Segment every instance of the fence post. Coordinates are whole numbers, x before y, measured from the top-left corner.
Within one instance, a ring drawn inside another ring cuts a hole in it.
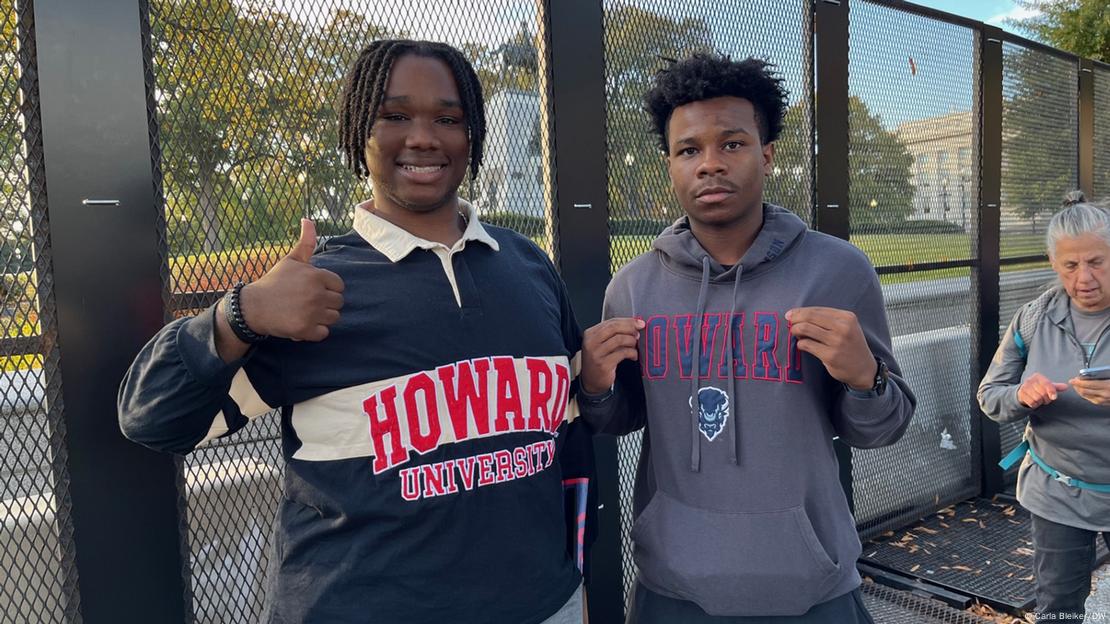
[[[1094,64],[1090,59],[1082,58],[1079,61],[1078,102],[1078,155],[1079,187],[1086,194],[1088,198],[1095,199],[1094,194],[1094,129],[1095,116],[1094,73]]]
[[[177,466],[173,456],[147,451],[121,437],[116,414],[116,393],[122,376],[137,350],[163,325],[161,257],[153,189],[146,92],[144,80],[139,3],[134,0],[34,0],[41,112],[58,334],[72,514],[82,616],[85,622],[184,622],[186,614],[178,505]],[[111,200],[101,206],[82,202],[86,200]]]
[[[977,308],[972,320],[974,334],[978,339],[973,342],[973,361],[977,362],[976,375],[972,381],[971,414],[979,416],[973,420],[973,436],[977,427],[980,439],[981,477],[982,496],[990,497],[1002,490],[1004,474],[998,464],[1001,457],[1001,442],[998,424],[988,419],[979,409],[974,390],[987,369],[999,343],[1001,173],[1002,167],[1003,61],[1003,32],[995,27],[983,25],[979,35],[980,57],[980,99],[981,121],[980,144],[980,213],[977,232],[979,261],[975,274],[978,289]]]
[[[849,189],[848,185],[849,173],[848,75],[849,1],[815,0],[814,20],[816,66],[815,109],[815,147],[818,147],[815,165],[815,192],[816,198],[815,229],[846,240],[850,237]],[[851,447],[837,439],[835,446],[840,472],[840,481],[850,508],[854,512]]]
[[[604,291],[610,277],[604,73],[603,12],[599,0],[543,0],[540,8],[546,71],[541,71],[544,123],[549,141],[545,147],[545,182],[553,202],[554,256],[568,290],[576,316],[583,329],[599,321]],[[618,489],[619,482],[616,438],[607,435],[595,438],[599,500],[599,535],[592,553],[592,579],[587,589],[590,617],[593,622],[623,622],[622,569]]]

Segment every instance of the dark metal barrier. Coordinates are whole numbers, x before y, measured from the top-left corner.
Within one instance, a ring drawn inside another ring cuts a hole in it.
[[[978,492],[978,445],[968,413],[972,357],[969,337],[978,292],[969,286],[970,267],[976,255],[979,185],[979,133],[978,32],[968,26],[946,22],[929,15],[909,14],[883,4],[860,1],[849,4],[849,180],[851,241],[865,251],[880,270],[894,342],[895,356],[919,400],[915,416],[901,441],[887,448],[852,452],[852,470],[856,520],[862,535],[868,537]],[[925,270],[931,263],[945,268]]]
[[[0,8],[3,38],[0,44],[0,190],[0,335],[7,339],[0,343],[0,553],[0,622],[80,622],[78,576],[74,558],[73,531],[60,381],[50,228],[47,208],[37,70],[36,39],[33,6],[28,2],[2,2]]]
[[[1110,106],[1105,105],[1110,101],[1110,66],[1092,64],[1094,117],[1093,126],[1093,198],[1100,198],[1110,197]]]
[[[655,70],[697,49],[767,57],[780,67],[792,96],[766,197],[796,212],[816,229],[848,239],[866,252],[880,272],[898,358],[921,403],[905,440],[887,450],[841,451],[843,481],[865,538],[976,493],[991,495],[1003,485],[993,462],[1020,439],[1021,427],[982,422],[972,398],[979,377],[1012,313],[1050,282],[1042,241],[1044,224],[1064,192],[1082,184],[1094,199],[1110,193],[1110,66],[1084,61],[982,24],[892,0],[813,1],[509,0],[485,4],[415,0],[403,8],[380,1],[105,0],[94,9],[77,0],[4,3],[2,151],[1,347],[4,366],[0,421],[0,622],[155,621],[239,622],[255,620],[265,602],[269,533],[283,470],[275,415],[182,460],[147,453],[122,440],[115,429],[113,385],[140,344],[165,320],[210,306],[234,280],[256,278],[290,249],[300,216],[314,218],[322,236],[347,231],[352,207],[370,193],[341,166],[334,119],[345,68],[363,44],[382,35],[444,40],[463,49],[477,69],[486,93],[489,132],[483,173],[461,189],[486,219],[529,235],[557,260],[583,325],[596,321],[607,276],[649,247],[651,239],[680,213],[640,100]],[[640,436],[597,441],[603,510],[590,603],[596,621],[616,620],[635,573],[630,551],[631,489]],[[119,207],[82,205],[80,199],[123,198]],[[36,20],[50,39],[48,48],[36,47]],[[145,100],[147,115],[126,113]]]

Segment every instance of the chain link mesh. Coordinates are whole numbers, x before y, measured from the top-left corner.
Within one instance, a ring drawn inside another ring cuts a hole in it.
[[[1077,101],[1078,65],[1073,61],[1007,41],[1003,45],[1003,97],[1001,223],[1001,256],[1005,258],[1045,253],[1044,230],[1051,215],[1060,207],[1066,193],[1078,185],[1078,105]]]
[[[978,440],[972,436],[970,414],[971,314],[978,302],[968,266],[920,272],[913,268],[924,263],[969,260],[975,256],[979,187],[978,36],[975,30],[861,0],[849,5],[849,146],[851,238],[885,274],[881,278],[893,338],[894,354],[918,400],[915,416],[899,443],[879,449],[852,451],[853,487],[857,525],[865,538],[978,492]]]
[[[32,2],[0,2],[0,22],[4,36],[0,44],[0,102],[0,207],[0,362],[0,518],[0,624],[81,622],[66,463],[65,431],[59,373],[60,352],[57,335],[36,61],[36,45]]]
[[[1046,253],[1044,235],[1048,220],[1060,206],[1065,194],[1078,186],[1078,104],[1077,99],[1078,65],[1073,61],[1007,41],[1003,45],[1003,89],[1002,166],[1000,245],[1002,259]],[[1038,295],[1053,282],[1054,276],[1045,260],[1004,266],[1000,279],[999,337],[1003,335],[1018,308]],[[1003,456],[1021,442],[1026,420],[1000,425],[1001,452]],[[1018,467],[1014,466],[1006,474],[1007,483],[1015,481]]]
[[[1095,66],[1093,73],[1095,111],[1094,128],[1094,165],[1093,198],[1110,204],[1110,67],[1102,66]]]
[[[792,0],[785,2],[727,2],[650,0],[638,1],[607,0],[603,2],[608,171],[612,271],[650,249],[651,240],[683,213],[673,194],[657,136],[650,131],[651,123],[642,103],[655,72],[671,62],[697,52],[715,51],[739,59],[751,56],[768,59],[777,66],[791,95],[783,133],[776,145],[776,167],[765,188],[766,201],[781,204],[812,224],[813,205],[811,108],[812,70],[811,6],[807,0]]]
[[[548,140],[540,122],[536,7],[526,0],[507,0],[491,4],[478,23],[471,2],[419,0],[402,5],[364,0],[307,2],[292,0],[217,2],[193,0],[147,0],[150,64],[148,82],[157,198],[163,208],[167,308],[174,317],[194,313],[214,303],[235,281],[256,279],[292,248],[301,216],[314,219],[321,237],[349,231],[353,206],[373,192],[345,169],[338,147],[337,110],[346,69],[363,46],[379,37],[425,38],[454,44],[471,60],[483,84],[488,119],[484,161],[479,178],[465,182],[459,193],[474,202],[485,222],[507,226],[530,236],[550,253],[550,203],[541,176],[542,149]],[[184,500],[194,618],[199,622],[254,621],[264,604],[269,535],[283,471],[279,417],[272,412],[243,432],[190,455],[184,465]]]
[[[865,579],[861,587],[864,603],[876,623],[881,624],[990,624],[991,621],[968,612],[955,609],[937,600],[890,588]]]
[[[683,213],[672,192],[663,155],[642,103],[656,70],[695,52],[714,51],[740,60],[749,56],[767,58],[776,65],[791,95],[784,130],[776,146],[776,166],[765,187],[766,201],[781,204],[812,224],[813,203],[812,126],[812,64],[811,3],[807,0],[743,2],[646,0],[640,1],[604,0],[604,28],[610,252],[611,272],[650,249],[652,239]],[[618,441],[621,533],[625,595],[630,591],[635,575],[629,535],[633,521],[632,490],[642,437],[639,432]]]

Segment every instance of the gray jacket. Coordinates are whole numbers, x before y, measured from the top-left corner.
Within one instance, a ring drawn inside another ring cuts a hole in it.
[[[985,415],[998,422],[1012,422],[1028,417],[1025,435],[1035,453],[1058,472],[1093,483],[1110,483],[1110,456],[1106,451],[1110,446],[1110,408],[1092,404],[1070,389],[1060,393],[1056,401],[1035,409],[1026,408],[1017,398],[1018,388],[1025,379],[1038,372],[1055,382],[1065,383],[1085,367],[1110,364],[1110,339],[1104,333],[1098,340],[1092,356],[1088,358],[1074,334],[1070,317],[1070,298],[1058,285],[1022,307],[1014,316],[978,390],[979,403]],[[1110,494],[1075,488],[1056,481],[1026,456],[1019,470],[1017,491],[1019,502],[1033,513],[1059,523],[1094,530],[1110,530]],[[1028,354],[1023,358],[1015,338],[1017,327]]]

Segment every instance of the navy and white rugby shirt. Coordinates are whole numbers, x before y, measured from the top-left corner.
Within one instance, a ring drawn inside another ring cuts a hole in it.
[[[471,206],[462,203],[470,219],[463,238],[451,248],[417,238],[359,206],[351,233],[327,240],[312,257],[313,265],[336,272],[345,282],[343,315],[326,340],[316,343],[272,339],[258,345],[241,361],[224,365],[214,347],[214,309],[167,325],[144,347],[124,379],[119,396],[120,424],[127,437],[152,448],[181,454],[247,425],[250,419],[279,407],[286,470],[274,541],[277,569],[271,574],[267,622],[536,623],[557,612],[581,581],[573,557],[567,554],[560,455],[568,424],[574,417],[572,361],[580,347],[580,334],[562,282],[547,256],[531,241],[507,229],[481,226]],[[588,443],[574,452],[590,453]]]

